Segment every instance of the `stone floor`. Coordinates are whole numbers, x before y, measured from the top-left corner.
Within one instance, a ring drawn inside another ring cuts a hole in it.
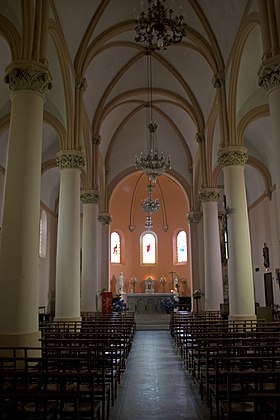
[[[135,318],[137,329],[138,331],[143,330],[169,330],[170,320],[170,315],[165,313],[160,314],[152,313],[147,313],[141,314],[135,313]]]
[[[137,331],[127,365],[126,370],[122,377],[117,400],[111,412],[110,420],[175,420],[179,419],[194,420],[209,420],[210,418],[208,409],[201,400],[196,387],[187,372],[184,371],[180,358],[177,354],[172,342],[169,331]]]

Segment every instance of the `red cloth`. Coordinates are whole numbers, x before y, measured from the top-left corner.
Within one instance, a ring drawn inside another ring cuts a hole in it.
[[[110,292],[104,291],[106,292],[102,292],[102,314],[112,314],[112,305],[113,297],[112,292]]]

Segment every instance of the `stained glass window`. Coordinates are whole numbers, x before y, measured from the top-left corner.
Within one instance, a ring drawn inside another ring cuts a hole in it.
[[[177,235],[176,247],[177,249],[177,261],[178,263],[187,261],[187,236],[185,231],[180,231]]]
[[[115,232],[112,232],[111,235],[111,263],[120,263],[121,254],[120,245],[120,237],[119,233]]]
[[[156,262],[156,240],[155,236],[151,233],[147,233],[143,235],[142,240],[142,263],[145,264],[155,264]]]

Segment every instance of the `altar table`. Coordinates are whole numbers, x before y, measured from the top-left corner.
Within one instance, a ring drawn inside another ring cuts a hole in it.
[[[164,298],[173,297],[173,293],[131,293],[126,295],[127,305],[130,311],[141,314],[154,313],[165,313],[165,309],[161,307],[161,302]]]

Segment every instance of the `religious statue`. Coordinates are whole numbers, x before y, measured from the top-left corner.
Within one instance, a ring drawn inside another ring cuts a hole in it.
[[[135,286],[138,281],[135,275],[134,274],[131,278],[130,282],[132,286],[131,293],[135,293]]]
[[[118,279],[118,292],[119,294],[123,293],[124,281],[124,279],[123,272],[120,272]]]
[[[165,285],[167,281],[166,277],[163,275],[160,277],[160,282],[162,285],[163,289],[163,293],[165,293]]]

